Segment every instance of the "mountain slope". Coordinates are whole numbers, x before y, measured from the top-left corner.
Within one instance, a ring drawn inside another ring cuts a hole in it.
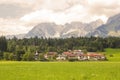
[[[87,34],[92,31],[93,31],[99,26],[104,23],[100,20],[98,20],[93,22],[92,22],[88,24],[83,23],[79,22],[73,22],[69,24],[66,24],[64,25],[65,27],[62,32],[61,35],[61,37],[66,38],[66,37],[70,37],[74,36],[72,37],[86,36],[86,34]]]
[[[120,14],[116,14],[118,15],[113,16],[108,19],[107,23],[99,27],[94,31],[91,33],[87,34],[87,36],[93,36],[106,37],[111,36],[120,37]]]
[[[88,24],[79,22],[73,22],[69,24],[61,25],[57,25],[54,23],[43,23],[39,24],[32,29],[32,30],[28,32],[29,33],[24,36],[27,38],[38,36],[40,39],[40,37],[49,38],[49,37],[52,38],[68,38],[74,36],[72,37],[86,36],[86,34],[87,34],[92,31],[96,29],[96,28],[102,24],[104,23],[100,20],[96,20],[98,21],[95,21],[91,23]]]
[[[43,23],[39,24],[32,29],[32,30],[27,33],[25,37],[29,38],[32,37],[38,36],[39,38],[42,37],[47,38],[51,37],[52,38],[56,37],[60,37],[59,34],[61,32],[62,28],[62,26],[54,24],[55,23]]]

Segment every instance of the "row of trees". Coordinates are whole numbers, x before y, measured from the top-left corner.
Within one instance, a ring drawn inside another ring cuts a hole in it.
[[[73,37],[65,39],[61,39],[53,38],[55,39],[47,38],[49,39],[45,38],[37,38],[39,37],[31,38],[27,39],[27,38],[22,39],[18,39],[14,37],[13,39],[6,39],[6,38],[2,36],[1,38],[0,36],[0,59],[4,59],[3,58],[7,60],[7,59],[12,60],[19,60],[17,61],[24,60],[33,60],[33,57],[30,56],[33,56],[36,51],[38,51],[40,53],[55,52],[61,53],[65,51],[79,49],[85,50],[93,52],[100,51],[104,51],[105,48],[120,48],[120,38],[116,37],[109,37],[105,38],[95,37],[83,37],[73,38]]]

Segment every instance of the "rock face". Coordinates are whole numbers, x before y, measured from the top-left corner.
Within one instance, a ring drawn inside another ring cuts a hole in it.
[[[88,37],[93,36],[106,37],[111,36],[120,37],[120,14],[118,14],[109,18],[106,24],[102,24],[104,23],[100,20],[97,20],[90,23],[89,23],[73,22],[65,24],[66,25],[57,25],[54,23],[41,23],[37,25],[30,31],[26,34],[20,35],[16,35],[16,37],[21,38],[25,38],[36,37],[36,36],[40,38],[42,37],[45,38],[65,38],[74,37],[78,37],[82,36],[82,37],[86,36]]]
[[[40,37],[47,38],[66,38],[73,37],[86,36],[86,34],[87,34],[92,31],[93,31],[99,26],[104,23],[100,20],[96,20],[98,21],[95,21],[91,23],[88,24],[79,22],[73,22],[69,24],[61,25],[57,25],[54,23],[43,23],[39,24],[32,29],[32,30],[28,32],[25,36],[27,38],[38,36],[40,39]]]
[[[46,38],[50,38],[48,37],[52,38],[56,37],[60,37],[60,33],[63,28],[63,26],[54,24],[55,23],[42,23],[40,24],[39,24],[36,26],[30,31],[25,35],[25,37],[30,38],[31,37],[35,37],[36,36],[40,38],[41,37]]]
[[[85,36],[92,31],[93,31],[99,26],[103,24],[104,23],[100,20],[99,20],[92,22],[88,24],[83,23],[79,22],[73,22],[70,24],[66,24],[65,27],[62,32],[61,35],[62,38],[73,37]]]
[[[116,37],[120,37],[120,14],[118,14],[109,18],[106,24],[102,25],[97,28],[95,28],[97,29],[92,32],[86,35],[89,36],[94,36],[105,37],[112,36]]]

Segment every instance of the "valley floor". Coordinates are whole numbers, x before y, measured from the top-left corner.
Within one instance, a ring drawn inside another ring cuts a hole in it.
[[[36,61],[32,62],[16,61],[0,61],[0,80],[120,80],[120,49],[109,49],[109,48],[105,50],[105,53],[108,59],[108,61],[90,61],[72,62],[44,62]]]
[[[12,61],[14,62],[1,61],[0,64],[0,80],[119,80],[120,78],[120,62],[114,62],[106,61],[98,62],[100,61],[94,62],[18,62]]]

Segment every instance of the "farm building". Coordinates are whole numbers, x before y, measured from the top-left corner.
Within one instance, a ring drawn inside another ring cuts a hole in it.
[[[55,59],[58,54],[57,52],[48,52],[48,53],[44,55],[45,59],[50,59],[51,60]]]

